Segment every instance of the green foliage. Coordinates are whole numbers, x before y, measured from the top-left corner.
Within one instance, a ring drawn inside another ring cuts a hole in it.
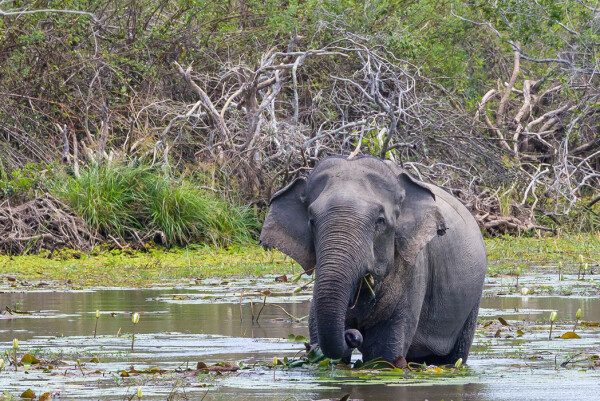
[[[22,168],[11,171],[10,173],[3,169],[0,163],[0,200],[8,199],[12,199],[18,202],[30,199],[36,196],[39,192],[43,192],[47,190],[47,177],[51,172],[53,166],[44,166],[40,164],[29,163]]]
[[[248,243],[255,237],[259,226],[256,217],[251,209],[235,205],[220,198],[211,192],[203,190],[182,178],[174,178],[162,172],[157,167],[118,165],[102,167],[95,166],[82,170],[80,179],[64,175],[54,180],[53,191],[85,219],[88,225],[105,237],[130,238],[143,237],[150,240],[155,232],[162,232],[169,244],[185,244],[193,242],[205,241],[217,245],[225,246],[235,243]]]

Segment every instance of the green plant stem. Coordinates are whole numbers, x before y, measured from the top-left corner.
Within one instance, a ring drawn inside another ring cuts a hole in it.
[[[551,335],[552,335],[553,323],[551,320],[550,332],[549,330],[549,335],[548,339],[551,340],[552,340]]]
[[[134,349],[135,335],[135,326],[137,325],[133,324],[132,341],[131,350],[133,353]]]
[[[94,338],[96,338],[97,331],[98,321],[100,319],[96,318],[94,333]]]

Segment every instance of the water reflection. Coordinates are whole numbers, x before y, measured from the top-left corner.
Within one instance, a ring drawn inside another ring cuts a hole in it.
[[[103,370],[113,373],[132,364],[160,366],[169,369],[200,360],[211,362],[226,360],[251,364],[269,360],[274,356],[293,356],[303,345],[272,341],[292,334],[308,336],[307,321],[293,322],[281,309],[268,306],[262,311],[259,323],[253,323],[249,303],[243,303],[240,320],[240,305],[234,296],[228,302],[198,301],[204,292],[198,289],[146,289],[142,290],[104,290],[84,292],[50,292],[5,293],[0,295],[0,305],[24,311],[51,311],[52,317],[25,317],[13,319],[0,319],[0,349],[9,349],[12,338],[19,337],[24,349],[59,350],[67,355],[71,353],[99,353]],[[376,400],[497,400],[520,399],[536,400],[557,399],[583,399],[589,396],[589,389],[598,387],[599,373],[593,370],[582,373],[575,370],[557,369],[549,362],[547,367],[534,369],[519,359],[505,359],[489,353],[485,349],[492,346],[510,351],[510,344],[478,337],[477,342],[481,352],[473,355],[469,361],[471,372],[469,376],[446,379],[430,379],[420,383],[402,378],[393,378],[379,384],[363,381],[356,377],[341,379],[333,373],[296,370],[277,372],[277,380],[272,380],[272,371],[256,369],[223,379],[216,388],[212,387],[204,400],[282,400],[294,397],[299,400],[339,397],[349,393],[353,399]],[[579,307],[583,310],[583,320],[600,321],[600,298],[523,296],[503,297],[483,297],[481,315],[487,318],[502,316],[510,321],[546,318],[550,310],[558,310],[560,320],[573,317]],[[33,386],[46,386],[47,391],[55,391],[46,376],[36,373],[14,375],[6,371],[0,374],[0,388],[9,388],[14,392]],[[123,399],[128,388],[118,387],[111,380],[94,389],[93,395],[85,386],[79,393],[69,382],[69,392],[63,394],[70,398]],[[136,328],[136,352],[130,355],[128,338],[116,338],[115,333],[131,333],[131,312],[141,312],[141,319]],[[306,316],[309,312],[310,302],[291,299],[280,304],[293,316]],[[156,386],[145,393],[148,399],[166,399],[167,389]],[[92,341],[96,308],[102,312],[98,328],[99,339]],[[198,295],[193,301],[167,302],[176,294]],[[191,387],[185,391],[198,399],[202,398],[205,390]],[[546,349],[548,345],[543,338],[536,340],[535,347]],[[255,316],[262,305],[258,301],[254,306]],[[553,346],[562,346],[559,341],[551,341]]]
[[[163,302],[154,298],[172,294],[181,294],[182,290],[101,290],[93,292],[38,292],[2,294],[1,302],[6,306],[23,311],[50,311],[56,314],[56,318],[39,319],[26,317],[17,319],[0,320],[0,341],[7,341],[13,338],[11,331],[24,332],[18,336],[25,340],[42,333],[49,336],[70,336],[93,335],[95,310],[100,310],[102,314],[98,326],[98,335],[116,334],[121,328],[121,332],[131,332],[131,313],[138,312],[142,315],[135,331],[139,333],[175,332],[205,334],[217,334],[236,337],[273,338],[287,337],[291,333],[308,336],[307,322],[292,322],[283,311],[268,305],[262,311],[259,322],[253,324],[249,304],[242,304],[242,321],[240,321],[240,305],[233,303],[215,303],[193,304]],[[285,304],[285,309],[292,315],[301,317],[307,315],[311,304],[307,301],[300,303]],[[262,305],[254,304],[254,314],[257,315]]]

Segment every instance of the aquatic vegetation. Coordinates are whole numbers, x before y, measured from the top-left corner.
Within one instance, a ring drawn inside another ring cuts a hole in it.
[[[14,352],[14,359],[15,371],[19,370],[18,369],[17,351],[19,346],[19,343],[17,338],[13,339],[12,345]]]
[[[583,309],[579,308],[576,313],[574,326],[572,331],[575,332],[575,331],[577,327],[578,322],[581,318],[582,316],[582,310]]]
[[[98,323],[98,321],[100,317],[100,311],[98,310],[96,310],[95,317],[95,323],[94,334],[94,338],[96,338]]]
[[[557,316],[557,312],[555,311],[554,311],[550,313],[549,321],[550,319],[550,327],[548,339],[551,340],[553,339],[551,337],[552,333],[553,324],[556,320]]]
[[[132,334],[132,338],[131,349],[132,353],[134,351],[135,335],[135,329],[137,324],[139,323],[140,317],[139,313],[135,312],[132,316],[133,329]]]

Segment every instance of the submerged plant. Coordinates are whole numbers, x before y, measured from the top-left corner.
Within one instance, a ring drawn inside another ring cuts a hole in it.
[[[553,324],[555,321],[557,317],[557,313],[556,311],[552,311],[550,314],[550,323],[549,340],[553,339],[551,337],[552,334]]]

